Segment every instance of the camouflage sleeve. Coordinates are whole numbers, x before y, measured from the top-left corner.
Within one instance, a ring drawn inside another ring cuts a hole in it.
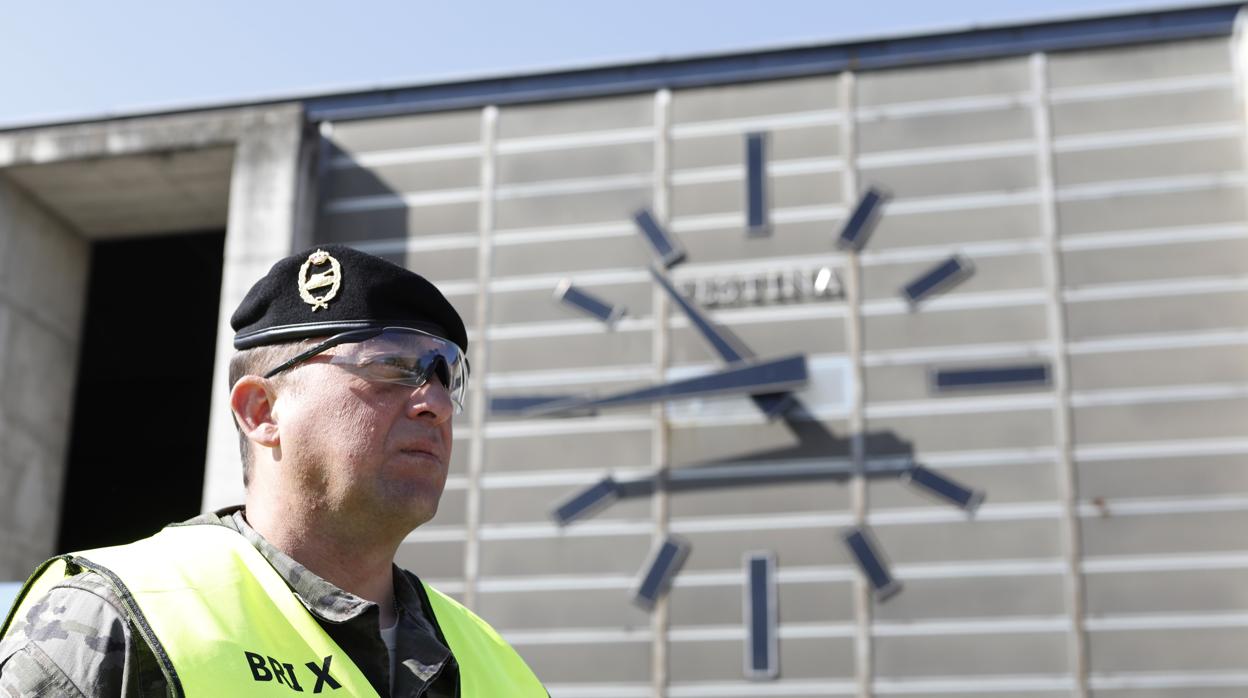
[[[142,668],[153,664],[145,644],[138,638],[121,610],[122,606],[116,594],[98,575],[87,573],[70,578],[55,587],[22,617],[17,618],[0,645],[0,696],[127,696],[160,695],[159,687],[151,686],[151,671]],[[158,693],[147,692],[157,687]]]

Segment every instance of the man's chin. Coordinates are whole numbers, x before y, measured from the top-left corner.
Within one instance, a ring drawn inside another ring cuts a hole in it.
[[[438,500],[429,501],[429,494],[425,492],[406,493],[389,489],[378,499],[373,508],[373,515],[378,526],[388,530],[401,530],[405,534],[431,521],[438,511]]]

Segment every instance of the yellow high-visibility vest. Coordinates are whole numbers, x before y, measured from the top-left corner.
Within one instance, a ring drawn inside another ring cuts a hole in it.
[[[59,556],[41,565],[27,582],[0,631],[1,639],[14,621],[65,577],[92,570],[106,578],[117,592],[130,619],[152,650],[176,697],[282,695],[298,692],[344,696],[377,696],[367,678],[319,624],[262,554],[239,533],[218,524],[170,526],[149,538],[134,543]],[[517,653],[484,621],[452,599],[425,584],[436,621],[459,666],[462,698],[547,697],[547,691]]]

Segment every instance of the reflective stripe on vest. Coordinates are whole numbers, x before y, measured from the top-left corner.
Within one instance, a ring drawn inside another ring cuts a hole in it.
[[[139,630],[156,655],[175,695],[200,696],[253,695],[286,695],[297,692],[360,696],[377,696],[367,678],[330,637],[258,550],[239,533],[220,525],[170,526],[152,537],[132,544],[88,551],[50,560],[27,582],[9,623],[76,566],[98,572],[112,582]],[[434,614],[461,670],[461,697],[488,698],[499,696],[547,696],[546,691],[514,650],[487,624],[462,606],[426,585]]]

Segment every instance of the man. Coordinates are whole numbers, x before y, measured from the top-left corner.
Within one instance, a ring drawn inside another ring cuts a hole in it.
[[[398,546],[411,531],[434,516],[447,477],[454,414],[461,410],[468,370],[466,330],[458,314],[434,286],[410,271],[350,248],[328,245],[279,260],[251,289],[231,319],[237,352],[231,361],[231,408],[240,433],[246,503],[169,527],[137,543],[56,557],[33,574],[0,634],[0,696],[50,695],[63,696],[228,696],[309,693],[446,697],[546,696],[545,690],[519,656],[484,621],[392,563]]]

